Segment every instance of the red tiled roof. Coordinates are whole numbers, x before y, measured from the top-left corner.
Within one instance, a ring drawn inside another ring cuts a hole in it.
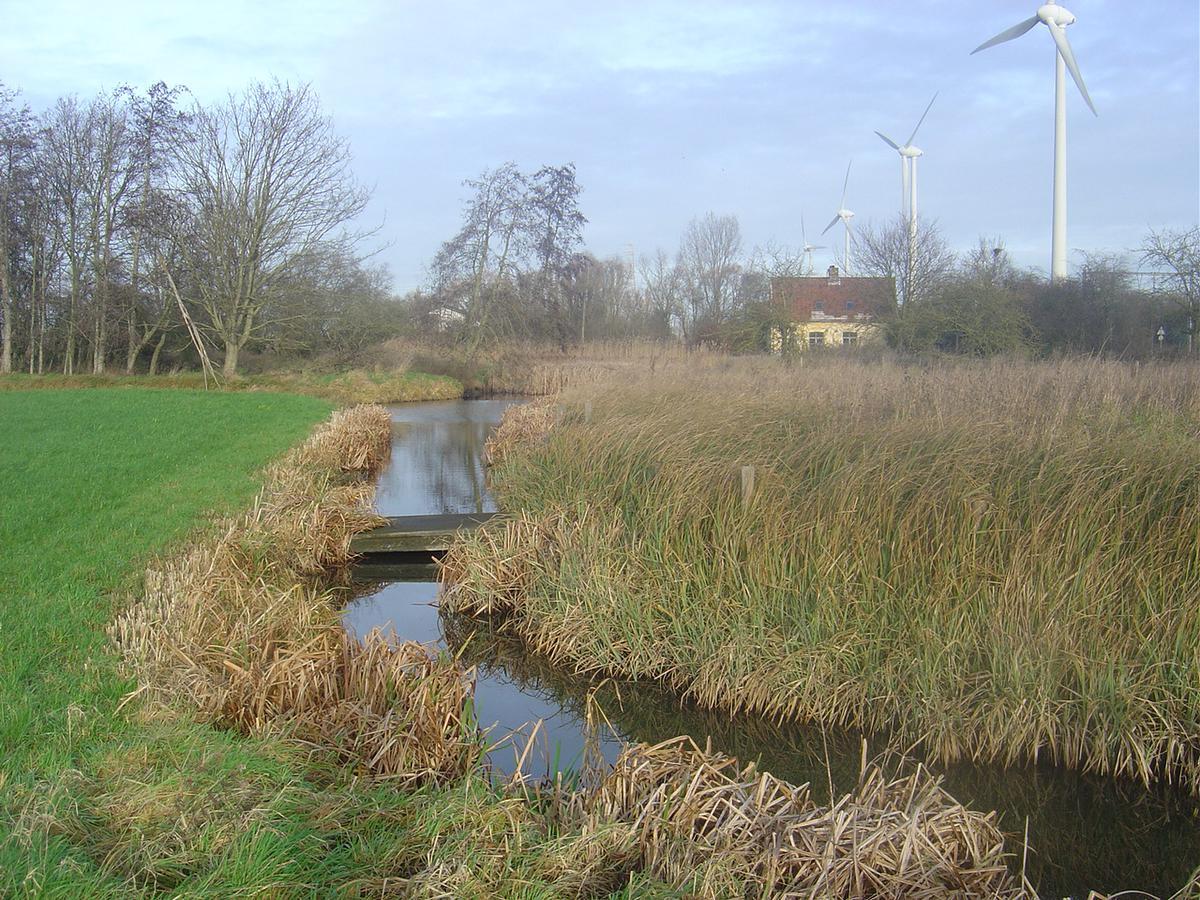
[[[772,301],[778,307],[788,310],[795,321],[809,321],[825,319],[866,319],[879,312],[884,305],[894,302],[895,288],[893,279],[885,277],[827,276],[772,277],[770,288]]]

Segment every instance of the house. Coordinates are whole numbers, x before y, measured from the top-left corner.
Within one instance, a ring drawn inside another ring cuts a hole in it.
[[[777,277],[770,279],[770,296],[772,305],[789,325],[772,330],[772,350],[779,353],[785,345],[798,349],[837,346],[851,347],[871,340],[878,334],[878,328],[873,322],[875,315],[895,304],[895,281],[889,277],[842,276],[836,266],[830,266],[825,276]]]

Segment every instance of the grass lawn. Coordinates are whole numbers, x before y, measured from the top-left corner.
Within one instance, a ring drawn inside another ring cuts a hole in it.
[[[257,472],[273,457],[302,439],[332,408],[324,400],[280,394],[225,394],[127,389],[0,392],[0,671],[0,842],[31,797],[70,770],[87,769],[139,747],[169,756],[200,758],[213,749],[244,756],[227,738],[197,727],[191,731],[133,722],[115,710],[131,684],[117,673],[104,630],[124,589],[133,586],[145,560],[201,523],[207,514],[245,506],[258,487]],[[39,847],[8,841],[0,845],[0,893],[20,889],[26,874],[36,872],[23,890],[54,890],[56,866],[62,886],[106,883],[69,845],[53,840]]]

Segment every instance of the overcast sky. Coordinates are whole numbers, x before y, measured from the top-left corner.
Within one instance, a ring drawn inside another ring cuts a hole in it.
[[[939,96],[918,137],[920,210],[937,221],[955,249],[967,249],[981,235],[1001,235],[1018,263],[1046,270],[1049,264],[1054,50],[1045,28],[970,58],[971,48],[1033,13],[1037,4],[1010,0],[871,2],[724,2],[649,0],[594,2],[305,2],[0,0],[0,79],[38,110],[66,92],[86,95],[120,85],[183,84],[204,102],[268,77],[311,83],[353,148],[357,174],[375,190],[370,214],[389,246],[383,253],[401,292],[424,282],[426,263],[458,226],[466,179],[511,159],[526,169],[572,161],[577,165],[589,249],[600,256],[674,249],[689,220],[708,211],[737,214],[746,244],[799,244],[802,211],[812,240],[837,210],[846,164],[854,161],[847,204],[861,222],[894,216],[899,209],[899,157],[872,132],[905,139],[935,90]],[[1067,31],[1100,116],[1095,119],[1069,85],[1069,247],[1075,249],[1122,251],[1137,246],[1148,227],[1185,227],[1200,219],[1200,5],[1194,0],[1077,0],[1070,7],[1080,20]]]

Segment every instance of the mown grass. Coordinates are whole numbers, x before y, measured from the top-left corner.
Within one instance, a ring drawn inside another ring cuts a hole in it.
[[[271,373],[208,381],[208,387],[215,391],[235,393],[248,392],[290,393],[318,397],[341,404],[362,403],[393,403],[453,399],[463,396],[463,385],[452,377],[412,371],[351,369],[337,372],[291,372]],[[0,376],[0,391],[15,390],[115,387],[206,389],[205,377],[199,372],[186,372],[166,375],[51,375],[34,376],[19,374]]]
[[[864,729],[944,760],[965,758],[1009,763],[1034,759],[1200,788],[1200,366],[1139,367],[1085,360],[1050,363],[1007,362],[919,367],[841,362],[792,368],[726,360],[695,366],[689,374],[633,373],[575,386],[564,395],[565,419],[544,438],[491,449],[501,460],[493,479],[503,505],[528,517],[499,535],[484,534],[447,558],[447,573],[461,585],[449,600],[465,610],[507,611],[524,637],[540,651],[581,671],[662,680],[707,705]],[[755,466],[755,495],[744,505],[737,473]]]
[[[130,586],[144,560],[200,523],[206,513],[228,510],[249,500],[258,486],[256,474],[266,461],[305,434],[330,408],[322,400],[282,395],[221,395],[190,392],[69,390],[0,393],[0,621],[4,651],[0,664],[0,790],[3,794],[6,832],[23,800],[66,772],[101,763],[108,755],[140,745],[143,730],[115,711],[131,683],[118,674],[104,635],[120,590]],[[23,884],[28,870],[91,869],[67,847],[42,845],[40,864],[11,842],[4,842],[0,862],[7,891]],[[215,740],[212,753],[245,757]],[[183,729],[180,740],[196,740]]]

